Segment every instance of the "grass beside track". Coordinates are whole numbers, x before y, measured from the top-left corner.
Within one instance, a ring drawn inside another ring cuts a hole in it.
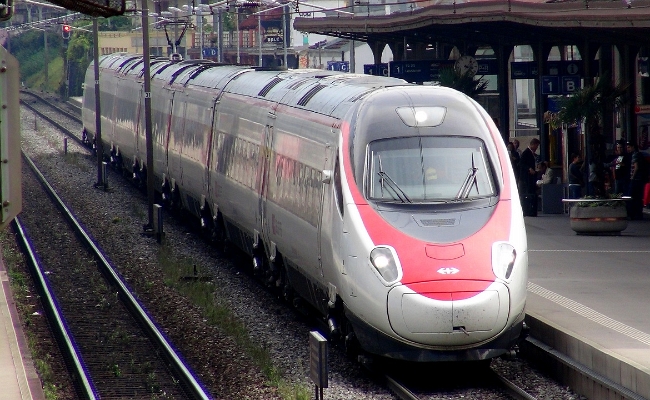
[[[171,250],[163,244],[158,255],[158,262],[163,271],[165,284],[187,297],[196,306],[200,308],[203,316],[211,325],[215,325],[222,331],[234,339],[237,344],[254,362],[261,370],[272,385],[277,387],[281,395],[288,400],[307,400],[312,398],[312,389],[304,385],[287,383],[283,380],[281,372],[274,366],[272,358],[268,350],[253,340],[244,325],[237,318],[226,305],[226,303],[215,296],[214,284],[209,280],[194,279],[186,280],[181,278],[188,276],[201,276],[201,271],[195,271],[196,263],[191,259],[175,257]]]
[[[34,314],[34,302],[38,297],[29,284],[31,279],[26,267],[26,261],[17,245],[13,231],[10,228],[0,231],[0,246],[4,263],[7,269],[12,293],[35,368],[41,380],[45,397],[49,400],[56,400],[60,398],[57,383],[57,377],[53,375],[51,364],[51,354],[44,352],[38,342],[32,323],[32,318]]]

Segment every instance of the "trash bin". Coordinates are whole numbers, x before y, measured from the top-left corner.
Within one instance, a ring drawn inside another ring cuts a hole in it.
[[[537,194],[521,194],[520,198],[524,216],[528,216],[537,217]]]

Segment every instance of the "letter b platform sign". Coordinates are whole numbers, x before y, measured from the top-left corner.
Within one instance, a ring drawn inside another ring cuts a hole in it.
[[[562,76],[562,94],[571,94],[580,89],[581,87],[580,76]]]

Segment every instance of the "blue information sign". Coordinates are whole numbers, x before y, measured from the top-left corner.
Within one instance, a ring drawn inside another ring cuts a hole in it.
[[[444,68],[453,68],[455,61],[453,60],[415,60],[411,61],[393,61],[389,63],[390,76],[404,79],[410,82],[424,82],[435,81],[439,79],[440,70]]]
[[[561,90],[559,76],[541,76],[541,93],[544,95],[556,95],[561,93]]]
[[[536,79],[538,75],[538,69],[537,62],[533,61],[525,61],[521,62],[511,62],[511,79]]]
[[[218,55],[218,48],[204,48],[202,49],[203,57],[217,57]]]
[[[477,59],[478,69],[476,75],[496,75],[498,72],[498,63],[496,59]]]
[[[344,72],[348,72],[349,70],[349,61],[328,61],[327,64],[327,69],[330,70]]]
[[[562,76],[562,94],[570,94],[580,89],[581,87],[581,80],[580,76]]]
[[[388,76],[388,63],[382,63],[378,64],[364,64],[364,74],[382,76]]]

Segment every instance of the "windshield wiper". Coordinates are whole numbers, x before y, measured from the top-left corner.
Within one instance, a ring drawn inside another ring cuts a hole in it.
[[[402,203],[408,202],[409,203],[413,203],[409,198],[394,180],[388,175],[384,171],[379,171],[377,174],[381,177],[380,181],[383,190],[384,181],[387,185],[392,190]]]
[[[475,166],[473,153],[471,159],[472,163],[472,167],[468,169],[468,173],[456,196],[456,200],[466,199],[468,197],[473,185],[475,186],[478,194],[478,189],[476,177],[478,170]]]

